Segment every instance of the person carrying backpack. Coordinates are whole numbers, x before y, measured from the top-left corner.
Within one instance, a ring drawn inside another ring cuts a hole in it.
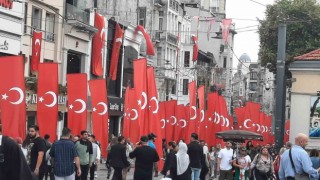
[[[275,179],[275,174],[272,157],[271,156],[268,152],[268,150],[266,147],[262,147],[260,153],[257,154],[252,162],[251,167],[252,174],[255,180],[270,180]]]

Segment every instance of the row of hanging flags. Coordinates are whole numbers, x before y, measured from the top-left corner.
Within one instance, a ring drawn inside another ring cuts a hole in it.
[[[245,130],[261,134],[264,138],[263,144],[268,143],[273,143],[274,141],[274,136],[272,133],[272,116],[270,116],[265,113],[260,111],[260,104],[252,102],[247,102],[245,106],[243,107],[235,108],[235,112],[237,119],[238,124],[237,122],[238,129]],[[289,141],[290,127],[290,120],[286,120],[285,123],[284,142],[288,142]]]

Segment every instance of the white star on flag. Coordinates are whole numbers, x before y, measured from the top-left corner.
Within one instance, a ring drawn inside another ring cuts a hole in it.
[[[43,102],[44,99],[42,98],[44,97],[40,97],[39,100],[39,102]]]
[[[98,109],[95,108],[93,108],[93,112],[94,112]]]
[[[3,94],[2,97],[3,100],[7,100],[8,96],[5,94]]]
[[[71,104],[70,106],[69,104],[69,109],[73,109],[74,106]]]

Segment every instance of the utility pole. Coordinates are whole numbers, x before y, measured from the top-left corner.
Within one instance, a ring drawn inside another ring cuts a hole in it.
[[[279,152],[280,148],[283,147],[284,132],[285,120],[285,116],[286,94],[286,86],[285,65],[285,61],[286,39],[286,24],[282,23],[280,23],[278,29],[278,42],[277,59],[277,63],[276,84],[276,97],[275,118],[275,144],[276,152]]]

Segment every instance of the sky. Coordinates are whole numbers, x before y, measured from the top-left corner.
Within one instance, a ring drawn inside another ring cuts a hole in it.
[[[226,0],[226,14],[227,18],[231,18],[233,23],[235,23],[235,28],[238,33],[234,36],[234,51],[235,55],[239,58],[243,53],[247,53],[253,62],[257,62],[258,58],[259,45],[258,24],[257,18],[261,20],[265,19],[265,11],[266,7],[262,5],[273,4],[275,0]],[[238,63],[237,57],[233,57],[233,67],[236,67]]]

